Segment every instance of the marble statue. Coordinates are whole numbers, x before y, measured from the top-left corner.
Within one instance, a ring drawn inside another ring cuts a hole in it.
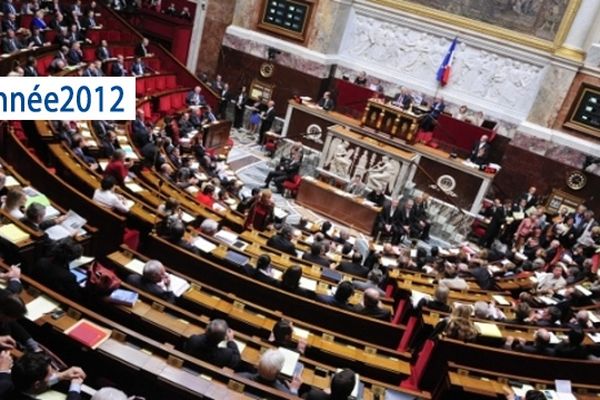
[[[342,178],[346,178],[349,177],[350,168],[352,164],[352,157],[354,153],[354,149],[349,149],[349,143],[344,140],[339,141],[333,140],[328,154],[332,154],[327,165],[325,166],[329,166],[329,171],[334,174]]]
[[[367,186],[372,189],[385,191],[392,188],[400,170],[400,164],[397,160],[392,160],[387,156],[383,155],[380,162],[375,165],[368,171],[367,182]]]
[[[368,151],[364,150],[358,161],[355,168],[354,175],[356,175],[360,176],[361,180],[362,180],[365,174],[367,168],[368,156]]]

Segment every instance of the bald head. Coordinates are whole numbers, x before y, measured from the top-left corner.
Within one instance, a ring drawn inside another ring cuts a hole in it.
[[[364,295],[363,302],[365,307],[375,307],[379,304],[380,296],[379,292],[374,288],[369,288],[365,290]]]

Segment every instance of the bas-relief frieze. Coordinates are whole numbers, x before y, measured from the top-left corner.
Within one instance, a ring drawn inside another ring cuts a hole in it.
[[[405,26],[364,15],[356,15],[354,23],[350,25],[341,53],[348,58],[398,76],[402,82],[417,82],[423,87],[436,90],[435,76],[441,62],[448,49],[451,39]],[[474,102],[484,102],[519,118],[524,118],[528,113],[537,92],[544,69],[540,66],[532,63],[496,53],[461,42],[456,52],[452,78],[441,94],[448,93],[457,97],[470,98]]]

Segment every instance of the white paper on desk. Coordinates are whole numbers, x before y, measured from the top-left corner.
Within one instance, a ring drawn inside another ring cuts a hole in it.
[[[600,333],[587,333],[588,337],[595,343],[600,343]]]
[[[130,210],[135,204],[136,203],[132,200],[124,198],[123,201],[124,205],[127,210]]]
[[[288,213],[284,210],[278,207],[274,207],[274,216],[278,219],[283,219],[287,217]]]
[[[179,277],[172,274],[169,274],[170,280],[170,288],[174,295],[178,297],[180,296],[190,288],[190,283],[182,278]]]
[[[392,267],[397,265],[397,260],[393,258],[387,257],[381,257],[380,261],[382,266],[385,267]]]
[[[377,244],[374,245],[374,249],[376,252],[380,252],[383,251],[383,245]]]
[[[498,304],[504,306],[509,306],[510,304],[511,303],[507,300],[506,300],[504,296],[498,295],[492,295],[492,297],[496,302]]]
[[[138,193],[144,191],[144,188],[142,187],[138,184],[134,182],[129,182],[131,183],[126,183],[125,186],[130,190],[135,193]]]
[[[105,170],[109,163],[109,161],[103,160],[101,161],[98,162],[98,163],[102,170]]]
[[[572,388],[571,381],[569,380],[560,380],[556,379],[555,382],[555,387],[557,392],[560,393],[572,393]]]
[[[228,209],[224,207],[220,204],[215,202],[212,207],[213,210],[219,213],[226,212],[227,210]]]
[[[233,340],[237,346],[240,353],[242,353],[246,347],[246,343],[233,339],[235,340]],[[227,346],[227,341],[223,340],[225,341],[221,341],[218,345],[219,348],[226,348]]]
[[[28,303],[26,305],[27,312],[25,317],[31,321],[35,321],[44,315],[53,311],[59,307],[59,303],[43,295],[36,298]]]
[[[527,392],[534,389],[533,386],[525,384],[521,387],[511,387],[511,388],[516,396],[518,396],[522,398],[524,398]]]
[[[194,186],[195,185],[191,185],[184,189],[189,193],[191,194],[195,194],[199,192],[199,191],[198,187]]]
[[[5,182],[4,186],[8,188],[9,187],[20,186],[20,184],[13,176],[9,175],[8,174],[5,178]]]
[[[312,291],[316,291],[317,285],[317,281],[309,278],[301,277],[299,282],[299,286],[307,290]]]
[[[65,228],[73,233],[80,230],[88,221],[73,211],[69,210],[66,215],[66,219],[60,224]]]
[[[585,296],[591,296],[592,294],[593,293],[581,285],[576,285],[575,287],[579,292]]]
[[[63,393],[56,391],[52,390],[48,390],[38,395],[35,398],[39,400],[65,400],[67,397],[67,395]]]
[[[292,377],[294,373],[296,366],[300,356],[300,354],[296,352],[281,347],[277,349],[283,354],[285,359],[283,367],[280,373],[286,376]]]
[[[549,331],[548,333],[549,333],[550,340],[550,344],[557,344],[561,342],[561,341],[553,332]]]
[[[210,253],[216,249],[217,247],[218,246],[202,237],[196,237],[192,243],[192,245],[200,250],[205,253]]]
[[[411,301],[414,307],[416,308],[420,301],[424,298],[430,300],[433,298],[428,294],[414,290],[411,290]]]
[[[299,338],[306,339],[308,339],[310,334],[310,331],[300,328],[294,326],[292,329],[293,329],[293,335]]]
[[[184,212],[181,214],[181,218],[184,223],[189,223],[195,220],[195,217],[191,216],[191,215]]]
[[[589,318],[589,319],[593,324],[600,323],[600,317],[595,313],[591,311],[588,312]]]
[[[133,259],[123,266],[136,274],[142,275],[145,264],[145,263],[138,259]]]
[[[69,268],[72,269],[76,268],[94,261],[95,258],[93,257],[82,256],[74,260],[69,263]]]
[[[232,245],[237,241],[238,237],[238,235],[233,232],[225,230],[220,230],[220,231],[216,233],[214,237],[219,240],[228,244]]]
[[[284,273],[280,270],[275,268],[271,268],[271,273],[270,273],[272,277],[278,280],[280,280],[283,274]]]
[[[71,232],[62,226],[57,224],[45,230],[46,233],[50,239],[56,241],[69,237],[71,234]]]
[[[303,259],[302,258],[305,253],[299,250],[296,250],[297,258]]]

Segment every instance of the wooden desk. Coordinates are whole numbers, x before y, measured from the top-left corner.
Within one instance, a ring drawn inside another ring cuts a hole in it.
[[[405,110],[378,99],[369,99],[365,108],[361,122],[361,126],[366,126],[379,131],[384,132],[394,137],[400,138],[411,144],[415,141],[417,132],[421,121],[424,117],[424,113],[419,115],[412,112],[412,109]]]
[[[311,209],[335,221],[367,234],[371,234],[375,220],[380,210],[379,208],[364,204],[363,199],[343,195],[342,192],[325,183],[312,179],[303,178],[297,195],[296,202],[301,205]]]

